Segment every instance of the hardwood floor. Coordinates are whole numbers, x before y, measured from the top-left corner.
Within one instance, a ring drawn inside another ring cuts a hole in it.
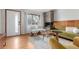
[[[51,47],[48,42],[50,37],[44,37],[44,40],[40,35],[40,39],[38,35],[38,37],[31,37],[27,35],[21,35],[19,36],[11,37],[7,37],[6,40],[6,46],[5,44],[4,49],[51,49]],[[59,42],[63,45],[66,45],[71,46],[67,48],[69,48],[73,45],[73,42],[63,39],[59,38]],[[30,40],[29,41],[29,39],[30,39]]]
[[[22,36],[9,37],[6,38],[6,47],[5,45],[4,49],[32,49],[33,48],[33,44],[29,42],[28,41],[29,36],[27,35],[20,35]]]

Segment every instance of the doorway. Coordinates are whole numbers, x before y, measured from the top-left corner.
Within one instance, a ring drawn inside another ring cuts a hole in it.
[[[12,10],[5,10],[5,14],[6,26],[6,30],[5,30],[6,32],[6,36],[14,36],[22,34],[21,33],[21,12],[20,11]]]

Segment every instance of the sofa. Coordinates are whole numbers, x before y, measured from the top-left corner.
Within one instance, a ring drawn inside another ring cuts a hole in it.
[[[75,40],[71,41],[74,43],[70,44],[62,44],[55,38],[57,37],[51,37],[49,41],[49,43],[51,47],[51,48],[56,49],[78,49],[79,47],[79,42],[78,44],[79,40],[79,37],[73,39]]]
[[[60,36],[58,37],[64,38],[70,40],[72,40],[72,42],[74,37],[78,37],[79,35],[79,34],[75,34],[75,33],[62,31],[62,33],[57,34]]]

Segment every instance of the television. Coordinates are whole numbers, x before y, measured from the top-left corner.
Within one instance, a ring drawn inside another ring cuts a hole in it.
[[[46,22],[45,25],[45,27],[51,26],[51,22]]]

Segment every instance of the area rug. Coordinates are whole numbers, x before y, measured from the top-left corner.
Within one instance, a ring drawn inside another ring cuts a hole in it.
[[[50,37],[37,36],[33,36],[29,38],[29,41],[33,44],[35,49],[51,49],[51,47],[48,42],[50,38]]]

